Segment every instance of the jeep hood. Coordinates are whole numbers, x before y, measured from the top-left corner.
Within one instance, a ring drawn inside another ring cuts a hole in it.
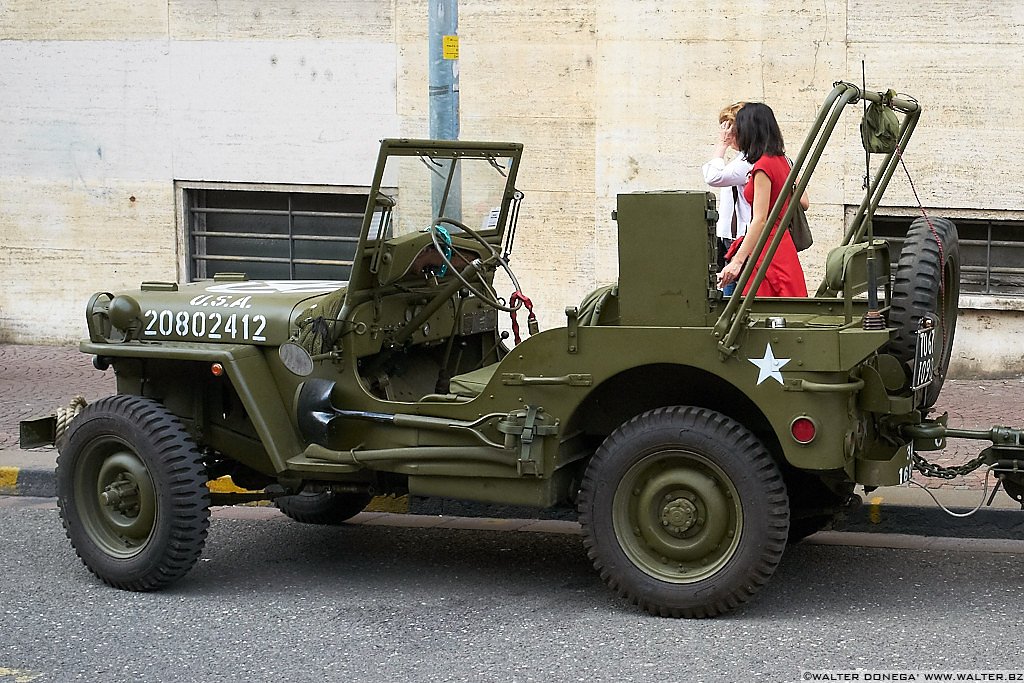
[[[144,283],[139,291],[117,293],[112,302],[107,300],[110,321],[117,327],[118,319],[115,309],[126,307],[134,309],[131,299],[138,303],[141,326],[133,337],[142,341],[161,340],[266,345],[279,345],[287,341],[294,328],[293,318],[317,299],[347,286],[345,281],[246,280],[225,282],[212,281],[184,284],[160,283]],[[104,304],[105,295],[96,295],[90,305],[89,315],[94,318]],[[98,330],[90,319],[90,335],[94,341],[108,341],[96,338]]]

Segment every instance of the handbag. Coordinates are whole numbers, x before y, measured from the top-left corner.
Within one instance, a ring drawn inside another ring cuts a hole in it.
[[[795,183],[791,188],[790,202],[796,202],[795,209],[788,228],[797,251],[799,252],[808,249],[813,243],[813,237],[806,216],[805,211],[796,195]],[[789,165],[792,167],[792,160]]]
[[[797,199],[796,202],[796,209],[794,213],[789,226],[789,230],[795,246],[798,252],[808,249],[813,243],[813,239],[806,216],[805,211]]]

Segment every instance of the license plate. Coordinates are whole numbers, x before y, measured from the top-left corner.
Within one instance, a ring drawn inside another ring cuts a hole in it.
[[[912,383],[911,390],[916,391],[929,385],[934,378],[934,356],[936,327],[919,329],[917,337]]]

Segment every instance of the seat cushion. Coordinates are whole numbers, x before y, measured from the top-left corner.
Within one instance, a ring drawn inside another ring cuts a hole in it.
[[[493,375],[499,363],[495,363],[483,367],[473,371],[452,377],[450,381],[450,393],[462,396],[476,397],[483,391]]]

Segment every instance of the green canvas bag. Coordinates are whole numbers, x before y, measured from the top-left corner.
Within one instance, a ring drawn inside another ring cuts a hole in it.
[[[874,102],[869,105],[865,113],[860,126],[863,145],[866,151],[872,153],[890,153],[895,150],[899,138],[900,126],[899,119],[894,110],[887,104],[896,94],[894,90],[890,90],[882,96],[882,102]]]

